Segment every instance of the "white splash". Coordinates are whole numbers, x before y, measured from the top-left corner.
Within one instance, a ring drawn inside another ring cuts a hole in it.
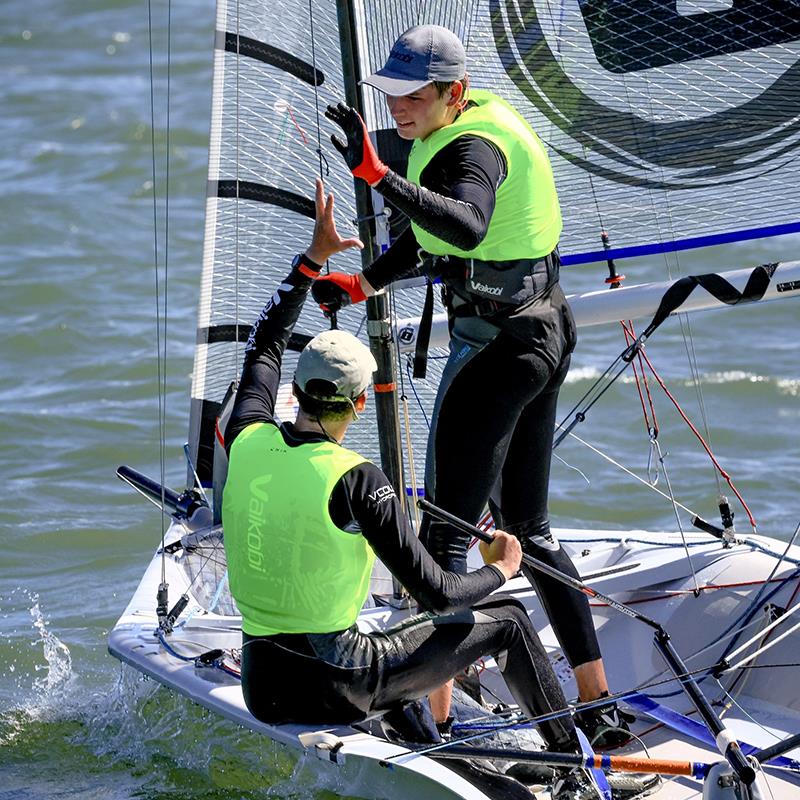
[[[45,675],[35,680],[34,686],[40,694],[41,699],[47,699],[62,693],[72,676],[72,663],[70,651],[66,645],[48,629],[46,621],[40,607],[38,595],[32,595],[33,604],[29,610],[33,621],[33,626],[38,632],[43,649],[46,665],[37,665],[36,671],[46,670]]]
[[[14,640],[7,636],[10,654],[19,647],[14,658],[8,657],[4,666],[6,672],[13,677],[15,705],[3,717],[3,727],[0,744],[9,744],[24,732],[27,720],[47,720],[54,714],[62,713],[67,703],[67,689],[73,677],[71,655],[67,646],[49,628],[37,594],[18,586],[4,599],[3,610],[21,602],[31,616],[33,629],[29,638],[25,631],[15,631]],[[29,655],[31,649],[40,649],[42,655]]]
[[[791,397],[796,397],[800,396],[800,379],[779,379],[777,382],[777,387],[781,393]]]

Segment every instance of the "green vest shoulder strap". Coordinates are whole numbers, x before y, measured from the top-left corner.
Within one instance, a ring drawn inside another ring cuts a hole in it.
[[[251,635],[269,635],[286,632],[331,632],[352,626],[367,596],[374,555],[363,535],[337,529],[329,514],[328,503],[332,489],[344,474],[367,459],[332,442],[313,442],[289,447],[275,424],[255,423],[242,431],[232,445],[222,513],[230,587],[243,618],[243,630]]]
[[[469,106],[454,122],[435,131],[424,140],[415,140],[409,157],[407,178],[418,185],[424,168],[441,149],[458,137],[469,134],[479,136],[491,142],[502,152],[507,164],[507,175],[497,192],[495,208],[484,240],[475,249],[464,251],[451,245],[412,222],[412,227],[420,247],[430,253],[438,255],[454,255],[486,261],[508,261],[522,259],[538,259],[552,252],[558,241],[563,224],[551,167],[542,142],[527,122],[510,104],[488,91],[471,90]]]

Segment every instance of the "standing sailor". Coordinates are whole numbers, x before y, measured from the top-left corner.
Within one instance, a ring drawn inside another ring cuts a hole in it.
[[[444,509],[475,524],[489,502],[497,525],[520,538],[523,551],[577,578],[573,563],[550,532],[547,498],[557,398],[577,338],[573,318],[559,283],[558,241],[563,224],[551,168],[541,140],[513,107],[489,91],[468,90],[464,47],[454,33],[438,25],[412,27],[398,38],[384,67],[363,82],[384,93],[400,137],[413,140],[406,181],[380,161],[358,112],[341,104],[325,112],[346,133],[346,143],[331,137],[355,176],[363,179],[409,217],[411,223],[390,248],[359,275],[330,274],[315,282],[313,296],[327,312],[362,300],[395,280],[421,274],[442,278],[451,331],[450,358],[442,376],[429,437],[425,483],[426,495]],[[582,702],[607,696],[608,685],[587,599],[582,594],[523,566],[523,571],[535,587],[574,673]],[[419,536],[443,569],[465,573],[468,536],[426,516]],[[626,721],[612,701],[582,713],[579,721],[596,747],[616,746],[629,739]],[[447,690],[432,698],[435,717],[442,723],[450,708]]]
[[[365,406],[375,362],[369,350],[348,332],[328,330],[311,340],[298,359],[292,388],[300,406],[296,421],[279,424],[274,415],[283,353],[310,288],[327,258],[361,242],[338,237],[333,219],[333,196],[324,197],[322,182],[316,182],[316,223],[311,245],[296,261],[253,327],[246,349],[243,373],[225,438],[230,460],[222,511],[231,590],[243,617],[242,686],[246,706],[256,718],[268,723],[351,723],[421,698],[482,656],[496,656],[511,693],[527,715],[536,716],[566,709],[566,699],[522,604],[508,596],[491,594],[520,569],[521,549],[517,538],[498,530],[491,544],[480,549],[487,565],[468,575],[443,571],[416,538],[383,471],[341,444],[348,428]],[[426,612],[385,631],[368,634],[360,632],[355,621],[367,595],[372,565],[376,554]],[[566,752],[581,751],[572,717],[562,713],[539,724],[550,749]],[[599,792],[588,774],[579,769],[561,774],[553,790],[557,798],[599,798]]]

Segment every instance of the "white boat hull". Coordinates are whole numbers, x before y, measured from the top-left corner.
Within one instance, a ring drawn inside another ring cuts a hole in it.
[[[705,535],[688,535],[691,560],[702,593],[693,595],[694,580],[676,534],[563,530],[558,532],[585,581],[601,592],[640,609],[668,629],[676,648],[692,670],[713,664],[723,653],[728,638],[714,642],[752,602],[776,564],[782,544],[762,537],[751,537],[750,543],[727,548]],[[169,653],[156,636],[155,594],[161,579],[161,556],[156,554],[124,614],[111,632],[108,649],[114,656],[208,709],[312,758],[318,757],[322,781],[333,790],[351,796],[405,800],[412,798],[486,800],[491,796],[441,763],[422,756],[397,758],[404,748],[349,727],[269,726],[251,717],[244,704],[238,679],[212,667],[200,668]],[[691,716],[691,705],[669,674],[652,641],[651,629],[599,603],[592,608],[613,690],[662,682],[649,690],[661,704]],[[776,667],[750,670],[733,688],[734,702],[722,718],[740,740],[762,748],[800,730],[800,699],[795,687],[797,669]],[[167,640],[176,653],[192,658],[215,648],[229,649],[241,646],[240,618],[202,611],[199,603],[191,602]],[[715,748],[639,715],[636,728],[643,741],[618,752],[621,756],[643,753],[644,744],[651,757],[710,762],[722,760]],[[797,601],[800,548],[793,549],[764,592],[741,643],[767,624],[761,606],[785,608]],[[574,696],[574,685],[552,631],[527,581],[519,577],[505,586],[525,603],[565,685],[567,696]],[[754,661],[756,666],[795,662],[800,651],[800,635],[794,632]],[[702,783],[688,778],[665,781],[653,797],[659,800],[681,800],[701,797]],[[800,781],[784,772],[768,770],[765,777],[775,800],[800,797]],[[172,603],[184,591],[193,597],[180,554],[165,559]],[[379,629],[409,613],[385,607],[364,610],[359,621],[364,630]],[[506,689],[492,661],[481,677],[487,690],[507,699]],[[709,700],[726,699],[718,683],[710,678],[701,684]],[[186,530],[176,523],[169,529],[167,542],[178,539]],[[800,760],[800,750],[786,755]],[[780,636],[780,626],[770,637]]]

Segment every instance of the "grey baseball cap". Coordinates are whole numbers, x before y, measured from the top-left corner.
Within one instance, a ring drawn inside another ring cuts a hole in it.
[[[410,28],[397,39],[383,68],[361,81],[388,95],[397,96],[409,95],[434,81],[455,81],[464,78],[466,70],[465,50],[460,39],[449,29],[435,25],[423,25]]]
[[[295,372],[294,381],[303,392],[312,396],[330,398],[334,395],[345,399],[354,400],[361,395],[371,382],[373,373],[377,368],[377,364],[369,349],[352,334],[341,330],[329,330],[319,334],[308,343],[299,356]],[[308,383],[315,380],[325,381],[335,387],[335,393],[321,393],[317,391],[307,391]]]

